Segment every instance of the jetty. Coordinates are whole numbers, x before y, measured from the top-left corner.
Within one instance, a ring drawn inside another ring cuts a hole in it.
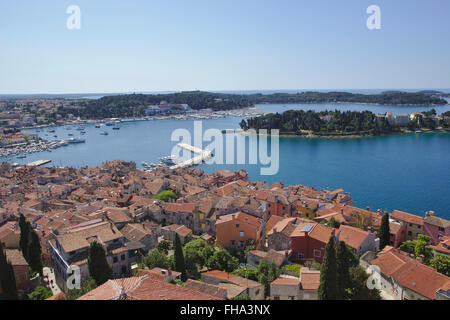
[[[41,166],[43,165],[51,162],[51,160],[38,160],[27,164],[27,166]]]
[[[201,149],[185,143],[178,143],[177,146],[183,149],[190,151],[195,154],[196,154],[196,156],[190,159],[170,167],[170,169],[175,169],[188,167],[199,164],[206,160],[210,159],[212,156],[212,152],[209,150],[203,150]]]

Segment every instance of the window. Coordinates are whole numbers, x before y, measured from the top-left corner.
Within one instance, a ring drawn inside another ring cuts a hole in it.
[[[202,229],[205,229],[205,223],[202,223],[201,226]]]
[[[408,235],[411,236],[412,236],[412,232],[410,231],[408,231]]]
[[[239,228],[240,225],[238,224],[236,224],[236,228]]]
[[[114,258],[113,256],[113,263],[117,263],[118,261],[118,259],[116,255]]]
[[[321,251],[319,250],[314,249],[314,257],[320,258],[321,256]]]
[[[231,243],[234,247],[235,244],[235,240],[231,240]]]
[[[420,224],[418,227],[417,225],[418,229],[422,229],[421,228]]]
[[[199,217],[202,221],[204,218],[204,214],[199,214]]]
[[[274,300],[280,300],[280,297],[278,296],[274,296]]]
[[[302,253],[298,253],[297,256],[298,260],[304,260],[304,254]]]
[[[244,237],[244,232],[242,231],[240,231],[240,237]]]
[[[438,228],[439,232],[443,232],[446,230],[442,227],[440,227]]]
[[[412,223],[409,223],[409,226],[412,227]]]
[[[125,259],[125,254],[122,254],[121,257],[121,261],[124,261]]]

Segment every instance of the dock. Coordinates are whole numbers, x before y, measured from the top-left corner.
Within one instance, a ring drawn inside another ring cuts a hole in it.
[[[41,166],[43,165],[51,162],[51,160],[38,160],[27,164],[27,166]]]
[[[212,156],[212,152],[209,150],[203,150],[187,144],[185,143],[178,143],[177,146],[183,149],[190,151],[195,154],[196,154],[196,156],[190,159],[170,167],[170,169],[175,169],[188,167],[199,164],[206,160],[210,159]]]

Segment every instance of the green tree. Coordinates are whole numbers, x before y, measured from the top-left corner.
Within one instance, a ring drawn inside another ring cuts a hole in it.
[[[441,254],[435,254],[433,258],[430,261],[430,266],[435,269],[436,269],[436,271],[447,276],[448,277],[450,277],[450,256]]]
[[[171,246],[171,242],[168,240],[163,240],[159,242],[156,248],[162,252],[164,252],[167,256],[169,249],[170,251]]]
[[[340,222],[336,221],[333,216],[327,224],[329,226],[333,228],[334,228],[338,229],[340,226]]]
[[[351,266],[351,259],[350,255],[352,254],[347,246],[343,241],[339,241],[336,252],[337,266],[337,278],[339,294],[340,297],[345,298],[347,297],[346,289],[350,287],[350,275],[349,271]]]
[[[226,250],[222,248],[219,248],[209,257],[206,264],[209,269],[212,270],[219,270],[224,271],[230,273],[237,269],[239,265],[239,264],[238,260],[234,257]]]
[[[35,288],[28,296],[30,300],[44,300],[51,297],[53,295],[51,291],[46,288],[42,286],[39,286]]]
[[[74,289],[68,290],[64,299],[65,300],[75,300],[82,296],[91,291],[97,287],[96,282],[93,278],[89,278],[89,279],[83,282],[80,289]]]
[[[350,279],[351,283],[350,287],[348,291],[348,296],[350,300],[381,300],[380,292],[377,288],[369,289],[367,285],[367,280],[369,276],[364,269],[360,266],[355,266],[350,268]]]
[[[421,234],[417,235],[417,240],[411,241],[406,241],[401,244],[400,247],[401,250],[412,254],[416,257],[423,256],[425,264],[429,264],[431,259],[433,258],[433,251],[429,246],[431,241],[431,237]]]
[[[337,273],[336,251],[334,246],[335,242],[333,235],[327,244],[325,254],[321,266],[320,282],[318,292],[318,300],[336,300],[344,298],[339,295]]]
[[[31,228],[30,231],[28,242],[27,255],[28,253],[28,262],[32,270],[38,272],[42,275],[42,257],[41,246],[39,237],[35,231]]]
[[[175,271],[181,272],[181,279],[183,282],[187,280],[187,273],[184,256],[183,253],[181,242],[177,233],[174,240],[174,265]]]
[[[161,200],[167,202],[171,200],[176,200],[178,197],[176,193],[174,191],[170,190],[166,190],[164,191],[163,191],[154,196],[154,200],[155,199]]]
[[[390,245],[390,234],[389,217],[389,213],[385,212],[382,218],[382,219],[378,235],[380,239],[380,250],[384,249],[385,246]]]
[[[112,278],[112,267],[108,264],[105,251],[102,245],[96,241],[95,241],[90,244],[88,255],[88,266],[89,274],[95,281],[97,286],[100,286],[108,280]]]
[[[164,252],[156,248],[150,250],[149,251],[147,256],[143,258],[143,264],[149,268],[150,269],[157,267],[164,269],[168,269],[173,267],[169,258]]]
[[[28,242],[30,231],[30,225],[26,220],[22,213],[19,218],[20,235],[19,246],[20,246],[23,256],[28,263],[27,247],[28,249]]]
[[[18,294],[16,286],[16,281],[12,265],[7,259],[5,250],[4,252],[2,243],[0,241],[0,286],[2,290],[2,296],[4,300],[18,300]]]

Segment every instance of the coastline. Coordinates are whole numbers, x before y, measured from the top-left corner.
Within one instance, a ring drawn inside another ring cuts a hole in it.
[[[420,132],[410,131],[395,132],[382,134],[378,135],[358,135],[354,134],[350,135],[317,135],[313,134],[303,135],[281,134],[278,136],[281,138],[296,138],[319,139],[348,139],[367,138],[388,136],[397,135],[416,134],[439,133],[450,133],[450,129],[447,130],[443,129],[438,129],[434,130],[424,130]],[[270,136],[270,134],[264,134],[260,133],[256,134],[250,133],[246,131],[240,131],[239,133],[246,136]]]

